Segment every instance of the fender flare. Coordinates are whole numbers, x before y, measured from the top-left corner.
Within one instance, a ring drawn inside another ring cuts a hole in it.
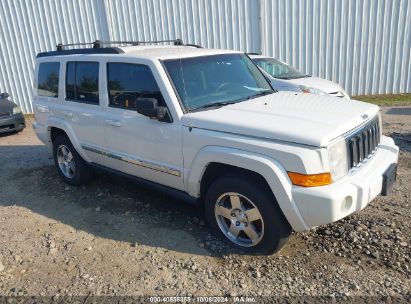
[[[278,161],[269,157],[242,150],[218,146],[207,146],[199,151],[192,162],[193,165],[190,170],[186,172],[185,183],[188,194],[194,197],[200,197],[201,181],[207,167],[211,163],[219,163],[233,166],[248,170],[259,174],[266,180],[278,203],[283,213],[294,230],[299,231],[307,230],[309,228],[304,221],[292,196],[292,184],[285,170]]]
[[[83,150],[80,143],[77,139],[77,137],[74,130],[70,124],[63,120],[55,117],[51,117],[47,120],[48,132],[48,138],[51,144],[51,128],[54,127],[60,129],[65,132],[78,154],[83,158],[83,160],[90,163],[91,161],[84,151]]]

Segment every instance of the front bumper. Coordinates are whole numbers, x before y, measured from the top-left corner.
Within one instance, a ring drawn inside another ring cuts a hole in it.
[[[25,127],[25,119],[23,114],[19,112],[19,114],[12,115],[4,118],[0,118],[0,133],[13,132],[22,131]]]
[[[307,227],[306,229],[336,221],[366,207],[368,203],[381,193],[383,186],[383,175],[390,166],[397,163],[399,150],[392,139],[383,135],[378,149],[372,157],[360,167],[356,168],[345,177],[330,185],[325,186],[308,188],[298,187],[293,187],[292,192],[292,196]]]

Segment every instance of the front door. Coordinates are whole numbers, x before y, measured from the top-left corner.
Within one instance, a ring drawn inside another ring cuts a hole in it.
[[[136,105],[139,97],[156,98],[160,105],[166,106],[165,101],[150,67],[146,65],[116,62],[107,62],[106,67],[107,83],[106,108],[104,121],[105,165],[114,169],[168,186],[183,190],[183,171],[182,138],[181,126],[179,122],[173,120],[170,114],[164,121],[148,118],[136,112]]]

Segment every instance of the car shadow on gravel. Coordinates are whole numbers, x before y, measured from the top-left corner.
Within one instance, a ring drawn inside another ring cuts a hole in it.
[[[24,207],[36,213],[70,226],[77,230],[82,230],[97,237],[126,242],[132,246],[143,245],[153,247],[159,247],[174,251],[199,255],[216,256],[221,256],[233,253],[238,253],[213,236],[205,222],[201,207],[189,205],[160,193],[144,188],[132,181],[124,178],[111,175],[98,173],[93,181],[86,186],[74,187],[66,185],[59,176],[50,159],[42,167],[29,161],[34,156],[45,152],[44,146],[0,146],[0,158],[6,157],[3,161],[8,163],[0,176],[0,183],[7,184],[0,192],[0,206],[14,205]],[[13,154],[13,162],[8,161],[7,157]],[[42,157],[43,164],[46,157]],[[41,148],[41,152],[35,150]]]
[[[411,107],[394,107],[390,109],[386,112],[386,114],[393,115],[411,115]]]
[[[411,152],[411,133],[403,133],[391,132],[393,133],[389,133],[388,136],[393,138],[395,142],[400,148],[400,149],[404,151]]]
[[[14,132],[6,132],[4,133],[0,133],[0,138],[8,137],[14,135],[18,133]]]

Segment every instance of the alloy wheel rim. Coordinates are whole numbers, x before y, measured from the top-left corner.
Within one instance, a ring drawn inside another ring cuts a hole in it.
[[[75,174],[75,164],[72,152],[70,150],[67,146],[63,145],[60,145],[57,150],[57,160],[60,170],[65,177],[68,178],[73,178]]]
[[[264,235],[264,222],[260,212],[256,205],[248,198],[238,193],[232,192],[221,194],[216,202],[214,211],[217,223],[220,229],[227,238],[232,242],[243,247],[252,247],[257,245],[262,239]]]

